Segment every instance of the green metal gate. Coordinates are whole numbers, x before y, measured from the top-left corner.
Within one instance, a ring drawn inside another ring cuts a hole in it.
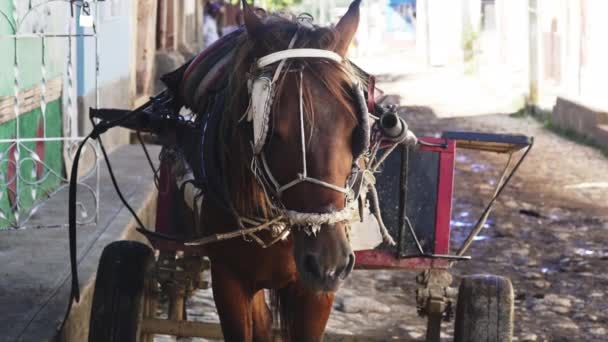
[[[87,116],[78,115],[76,100],[77,77],[75,71],[79,66],[77,62],[76,39],[94,40],[95,52],[94,74],[95,80],[95,104],[98,104],[97,78],[99,74],[98,65],[98,44],[95,19],[87,14],[97,13],[97,1],[41,0],[0,0],[0,229],[35,227],[57,227],[65,225],[67,216],[58,211],[66,207],[68,173],[73,152],[82,138],[78,133],[78,118]],[[97,144],[91,142],[86,149],[87,170],[79,177],[79,224],[96,224],[98,216],[99,177]]]

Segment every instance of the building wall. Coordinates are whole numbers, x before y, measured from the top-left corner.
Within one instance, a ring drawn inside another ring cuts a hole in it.
[[[76,43],[77,59],[78,90],[79,134],[83,135],[89,132],[91,127],[88,117],[88,111],[89,107],[114,108],[132,108],[134,99],[135,90],[132,84],[132,78],[135,77],[132,67],[134,50],[134,27],[135,23],[134,10],[136,4],[135,0],[107,0],[98,4],[98,13],[92,12],[97,18],[98,26],[97,30],[98,40],[83,38],[78,39]],[[104,143],[111,149],[116,146],[130,142],[129,131],[117,128],[109,131],[105,135]],[[92,28],[78,28],[78,32],[86,34],[94,33]],[[98,74],[95,67],[96,53],[99,57],[99,69]]]
[[[601,0],[592,0],[570,1],[565,0],[555,1],[542,0],[540,4],[541,34],[542,41],[541,46],[541,78],[544,86],[542,90],[546,96],[563,96],[592,106],[608,108],[608,101],[602,89],[608,74],[608,50],[605,40],[608,24],[605,19],[605,14],[608,9],[608,2]]]
[[[497,37],[499,49],[498,54],[499,62],[508,66],[514,70],[522,70],[527,68],[528,60],[528,17],[527,13],[528,5],[528,0],[498,0],[494,3],[496,12],[495,16],[497,29],[499,33]]]
[[[580,74],[581,81],[580,88],[581,96],[583,100],[589,102],[593,105],[602,107],[604,110],[608,110],[608,98],[606,95],[606,81],[608,78],[608,44],[606,44],[606,39],[608,31],[608,21],[606,21],[606,13],[608,13],[608,2],[600,0],[582,0],[582,4],[585,4],[583,22],[581,26],[583,30],[581,41],[581,50],[580,55],[582,60]]]
[[[605,13],[608,13],[608,1],[602,0],[537,0],[538,40],[537,49],[539,66],[537,72],[538,79],[539,103],[542,107],[552,107],[557,96],[561,96],[597,107],[608,108],[608,100],[602,89],[608,74],[608,46],[605,42],[605,37],[608,30],[608,23],[605,19]],[[497,31],[494,49],[498,56],[495,63],[509,67],[509,70],[527,70],[530,64],[529,46],[530,42],[529,19],[530,15],[529,0],[495,0]]]

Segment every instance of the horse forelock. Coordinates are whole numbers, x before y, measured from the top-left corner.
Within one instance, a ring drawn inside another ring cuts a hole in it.
[[[271,206],[262,188],[257,182],[249,168],[253,156],[251,147],[252,133],[238,121],[246,111],[249,101],[247,82],[251,67],[256,59],[270,53],[287,49],[290,41],[297,31],[299,35],[293,48],[313,48],[333,51],[339,40],[337,32],[333,28],[321,27],[309,28],[298,24],[296,18],[284,14],[278,15],[269,15],[263,18],[264,26],[252,37],[244,32],[241,36],[235,52],[234,67],[229,84],[230,100],[225,109],[222,130],[223,134],[229,134],[222,139],[226,143],[223,163],[228,185],[228,193],[235,208],[241,215],[263,217],[269,217],[272,213]],[[314,109],[311,86],[323,87],[339,105],[345,107],[352,120],[356,120],[355,107],[350,89],[354,78],[358,77],[347,64],[318,59],[308,60],[293,60],[287,63],[289,68],[302,67],[304,78],[303,97],[304,107],[311,132],[314,128]],[[295,77],[295,73],[284,73],[278,81],[272,113],[280,105],[284,91],[295,91],[282,88],[289,77]]]

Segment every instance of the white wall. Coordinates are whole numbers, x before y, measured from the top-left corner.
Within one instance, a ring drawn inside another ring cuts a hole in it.
[[[608,1],[602,0],[586,0],[587,14],[586,39],[583,40],[583,47],[585,58],[581,71],[581,97],[585,100],[596,106],[600,106],[604,109],[608,109],[608,97],[606,91],[606,83],[608,79],[608,22],[605,17],[608,12]]]
[[[463,5],[462,1],[469,1],[467,0],[417,0],[417,19],[416,42],[418,53],[427,57],[430,65],[435,66],[441,66],[456,62],[462,62]]]

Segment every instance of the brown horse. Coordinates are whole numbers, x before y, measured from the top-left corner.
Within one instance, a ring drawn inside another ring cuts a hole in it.
[[[213,293],[226,341],[272,341],[272,314],[265,300],[264,289],[271,289],[283,332],[287,339],[301,341],[321,341],[331,309],[335,292],[354,267],[354,255],[348,240],[345,222],[323,224],[315,235],[293,226],[289,238],[263,249],[258,244],[238,238],[209,245],[207,251],[212,265]],[[353,148],[357,126],[357,103],[350,90],[354,77],[347,64],[326,59],[294,58],[289,60],[279,78],[270,116],[270,129],[263,149],[269,168],[280,185],[296,179],[305,167],[309,177],[344,188],[350,175],[355,158]],[[249,98],[246,76],[257,59],[277,51],[286,50],[291,42],[294,48],[310,48],[328,50],[344,56],[355,33],[359,20],[359,0],[355,0],[334,28],[323,28],[303,25],[297,20],[271,15],[260,17],[244,2],[245,29],[235,53],[235,69],[229,83],[233,94],[224,114],[223,131],[232,132],[223,138],[225,152],[223,162],[230,199],[236,211],[243,216],[268,218],[272,209],[264,190],[249,169],[253,154],[251,146],[251,123],[240,120],[248,108]],[[303,182],[283,191],[280,200],[285,209],[306,213],[329,213],[345,208],[345,194],[330,187],[308,182]],[[202,208],[202,224],[208,233],[225,233],[235,229],[234,217],[226,214],[210,200]],[[306,113],[303,125],[306,135],[302,144],[300,112]],[[259,238],[271,240],[271,233],[262,233]],[[302,145],[305,145],[305,166],[302,160]]]

